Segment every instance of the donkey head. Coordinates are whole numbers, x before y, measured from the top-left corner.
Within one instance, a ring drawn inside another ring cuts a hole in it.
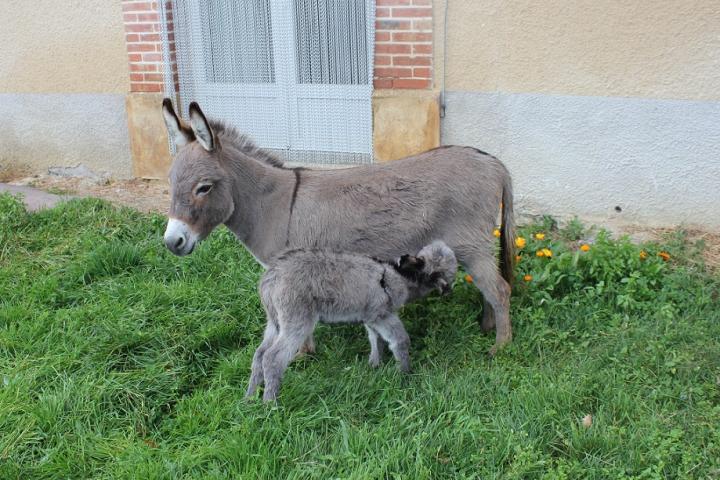
[[[164,237],[165,244],[174,254],[182,256],[191,253],[198,242],[206,238],[215,227],[229,219],[234,210],[234,205],[231,187],[221,154],[221,148],[218,138],[197,103],[193,102],[189,105],[190,125],[186,125],[176,114],[170,100],[166,98],[163,102],[162,112],[169,136],[178,149],[173,160],[169,176],[171,199],[168,223]]]
[[[426,246],[417,254],[417,258],[423,261],[421,288],[430,290],[436,289],[443,294],[448,294],[451,290],[451,286],[455,278],[457,271],[457,260],[453,251],[443,241],[435,241]]]

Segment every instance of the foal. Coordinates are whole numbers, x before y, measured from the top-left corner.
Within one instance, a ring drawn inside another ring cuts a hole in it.
[[[457,260],[452,250],[441,241],[435,241],[421,250],[416,256],[404,255],[394,262],[385,262],[363,255],[304,249],[292,250],[282,254],[262,277],[259,288],[261,299],[267,315],[267,323],[263,340],[253,358],[251,376],[246,396],[253,396],[258,385],[265,383],[263,401],[270,401],[276,398],[284,371],[298,350],[312,333],[317,323],[363,323],[367,329],[371,350],[369,362],[374,368],[380,364],[384,341],[388,344],[403,373],[410,370],[408,335],[396,312],[400,307],[437,289],[442,293],[448,293],[457,271]]]

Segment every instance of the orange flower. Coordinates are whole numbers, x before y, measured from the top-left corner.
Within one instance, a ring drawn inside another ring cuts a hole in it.
[[[641,260],[643,260],[647,259],[648,255],[646,251],[642,250],[639,254]]]
[[[584,252],[586,252],[590,250],[590,246],[586,244],[584,244],[580,246],[580,250]]]
[[[468,283],[473,283],[473,279],[471,275],[467,274],[466,274],[464,278],[464,280]]]
[[[667,262],[670,258],[670,254],[669,253],[665,251],[662,251],[658,253],[658,257],[659,255],[663,260]]]
[[[552,257],[553,254],[551,250],[547,248],[543,248],[542,251],[544,255],[544,256],[549,258]]]
[[[527,274],[525,276],[524,274],[523,280],[527,282],[531,281],[534,278],[531,275]]]
[[[521,261],[522,257],[520,255],[516,255],[515,258],[516,262],[519,263]]]
[[[542,250],[537,250],[536,252],[536,256],[539,257],[543,257],[545,254],[543,250],[541,249]]]
[[[521,249],[525,247],[526,245],[526,240],[522,237],[518,237],[515,239],[515,243],[516,247]]]
[[[543,240],[545,238],[545,234],[543,233],[536,233],[535,236],[536,239],[539,240]]]
[[[497,229],[497,228],[493,230],[493,234],[496,238],[499,237],[500,237],[501,233],[499,229]]]

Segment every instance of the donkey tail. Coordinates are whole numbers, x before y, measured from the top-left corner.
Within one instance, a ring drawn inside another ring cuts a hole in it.
[[[502,182],[502,217],[500,231],[500,238],[501,242],[500,251],[500,270],[503,277],[511,286],[514,278],[515,248],[514,219],[513,212],[513,195],[511,178],[509,172],[505,169]]]

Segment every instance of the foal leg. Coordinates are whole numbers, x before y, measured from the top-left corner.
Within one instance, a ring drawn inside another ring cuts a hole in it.
[[[281,328],[279,334],[274,342],[265,353],[262,360],[265,384],[265,388],[263,396],[263,401],[268,402],[276,399],[279,389],[283,374],[290,362],[297,353],[299,349],[314,327],[314,323],[312,319],[305,317],[295,317],[286,322],[280,322]]]
[[[313,333],[311,332],[309,336],[305,340],[303,344],[300,348],[297,357],[299,357],[305,354],[314,354],[316,349]]]
[[[369,357],[369,363],[371,367],[376,368],[379,366],[382,360],[382,355],[384,348],[385,342],[375,329],[365,323],[365,327],[367,331],[370,344],[371,350]]]
[[[372,322],[371,327],[388,343],[389,347],[397,361],[401,372],[406,373],[410,371],[410,364],[409,353],[410,339],[399,317],[395,314],[391,314]]]
[[[254,395],[258,385],[262,384],[264,376],[262,362],[264,354],[269,347],[273,344],[277,337],[278,333],[277,327],[271,319],[268,319],[262,343],[260,345],[255,352],[252,363],[250,381],[246,393],[246,397],[250,397]]]
[[[509,285],[501,275],[496,264],[495,256],[477,255],[464,262],[472,275],[476,286],[481,292],[484,298],[483,330],[487,327],[491,328],[494,323],[496,328],[496,342],[489,352],[489,356],[494,356],[500,348],[511,341],[512,337],[511,324],[509,314],[510,296],[511,290]]]

